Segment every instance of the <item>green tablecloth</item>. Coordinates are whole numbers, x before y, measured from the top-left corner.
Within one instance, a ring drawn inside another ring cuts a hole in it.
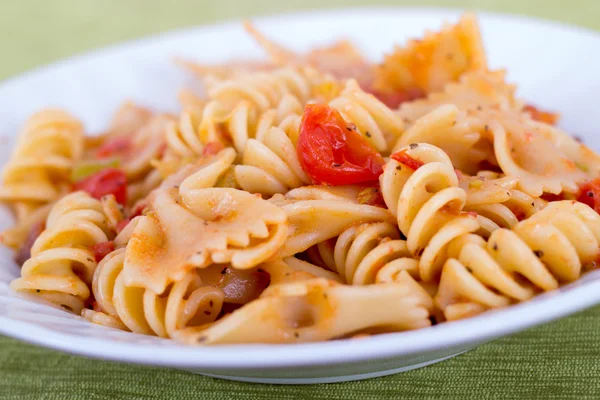
[[[443,363],[398,375],[358,382],[308,386],[285,386],[257,385],[223,381],[174,370],[159,369],[92,360],[43,349],[0,336],[0,399],[156,399],[163,398],[186,399],[256,399],[267,397],[278,399],[361,399],[438,398],[475,399],[540,398],[547,399],[570,398],[600,398],[600,362],[600,308],[597,307],[566,319],[501,339]],[[313,0],[262,1],[228,0],[209,1],[195,0],[172,1],[164,0],[0,0],[0,79],[42,64],[89,49],[156,32],[220,20],[295,10],[367,5],[369,1]],[[407,1],[375,2],[386,5],[426,5],[510,12],[554,19],[599,29],[600,2],[593,0],[551,0]]]

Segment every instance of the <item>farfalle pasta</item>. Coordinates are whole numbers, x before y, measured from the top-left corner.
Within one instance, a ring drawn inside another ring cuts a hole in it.
[[[370,62],[355,46],[345,40],[301,54],[277,44],[248,22],[245,29],[267,53],[268,60],[236,60],[220,65],[203,65],[187,59],[177,61],[198,78],[204,91],[181,88],[179,114],[165,113],[128,102],[119,108],[101,135],[86,134],[82,121],[62,110],[43,110],[24,123],[12,157],[4,167],[0,198],[15,212],[16,225],[2,233],[2,243],[14,249],[22,274],[10,284],[12,289],[107,327],[176,340],[191,345],[309,342],[427,328],[434,324],[466,318],[528,300],[539,293],[554,290],[596,267],[600,256],[600,157],[557,125],[558,114],[539,109],[516,96],[516,85],[506,81],[505,70],[489,70],[475,16],[468,13],[456,23],[392,49],[380,64]]]

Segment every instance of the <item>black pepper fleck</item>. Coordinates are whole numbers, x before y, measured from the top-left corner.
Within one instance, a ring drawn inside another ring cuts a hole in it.
[[[401,165],[398,165],[396,168],[396,170],[400,171],[401,169]]]
[[[199,343],[206,341],[207,337],[205,336],[200,336],[197,340],[198,344]]]
[[[338,163],[335,163],[334,162],[333,167],[339,167],[342,165]]]
[[[227,273],[227,268],[226,267],[221,270],[221,274],[223,275]]]
[[[409,148],[412,149],[414,149],[418,147],[418,144],[416,143],[411,143],[410,145],[409,143]]]
[[[299,338],[299,333],[295,332],[294,333],[295,338]]]
[[[544,255],[543,251],[541,250],[534,250],[534,254],[539,258],[543,257]]]
[[[204,314],[208,316],[211,315],[211,312],[207,310],[203,312],[205,313]]]
[[[585,194],[589,197],[594,197],[594,195],[592,191],[589,191]]]
[[[39,289],[37,289],[36,292],[39,293],[42,291]]]
[[[369,138],[372,136],[368,131],[364,133],[366,134],[365,135]]]
[[[493,243],[492,247],[494,251],[497,251],[498,250],[498,246],[497,243]]]
[[[213,300],[210,300],[209,302],[209,306],[212,307],[213,307],[214,303]]]

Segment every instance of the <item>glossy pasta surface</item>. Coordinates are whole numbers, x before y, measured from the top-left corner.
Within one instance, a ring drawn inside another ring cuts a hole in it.
[[[342,41],[300,55],[269,39],[248,22],[246,29],[268,55],[265,61],[234,60],[217,66],[179,59],[177,63],[198,79],[203,91],[180,88],[180,111],[177,116],[125,102],[102,132],[87,132],[83,123],[66,110],[44,109],[25,120],[12,155],[1,174],[0,200],[12,209],[17,223],[0,235],[3,245],[13,248],[22,274],[11,283],[11,288],[110,328],[168,338],[192,345],[255,343],[291,343],[359,338],[368,335],[427,328],[517,304],[576,280],[600,262],[600,156],[557,126],[559,114],[541,110],[516,96],[516,86],[506,81],[506,72],[488,67],[476,16],[467,13],[457,21],[392,48],[377,64],[366,59],[350,42]]]

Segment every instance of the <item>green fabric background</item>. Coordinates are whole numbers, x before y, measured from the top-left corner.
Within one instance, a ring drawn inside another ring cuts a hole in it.
[[[0,336],[0,399],[210,399],[387,399],[414,398],[497,399],[524,398],[560,399],[564,398],[599,399],[600,308],[598,307],[565,319],[490,343],[446,362],[398,375],[364,381],[338,384],[303,386],[258,385],[223,381],[178,371],[91,360],[44,349]],[[289,11],[373,4],[438,6],[510,12],[558,20],[600,30],[600,2],[595,0],[540,0],[420,1],[314,0],[214,1],[192,0],[167,1],[151,0],[0,0],[0,80],[30,68],[90,49],[157,32],[221,20]]]

